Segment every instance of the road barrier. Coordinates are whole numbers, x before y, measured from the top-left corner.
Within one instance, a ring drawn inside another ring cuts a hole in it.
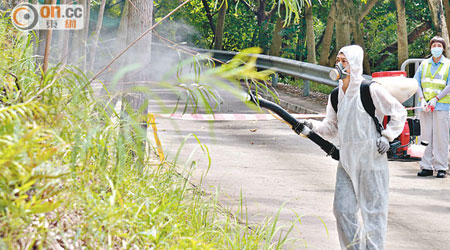
[[[334,87],[338,87],[338,81],[334,81],[329,78],[329,73],[333,68],[329,67],[305,62],[284,58],[273,56],[258,54],[252,54],[257,58],[256,67],[261,70],[271,69],[277,73],[272,78],[275,87],[278,80],[278,74],[295,77],[304,80],[303,92],[304,96],[308,96],[310,91],[310,81]],[[237,52],[218,50],[212,50],[189,47],[184,47],[190,50],[200,53],[210,54],[214,58],[221,61],[226,62],[230,60],[239,53]],[[417,70],[418,64],[424,59],[408,59],[401,65],[401,70],[405,70],[406,65],[414,62]],[[167,47],[167,45],[159,43],[153,43],[151,47],[161,47],[159,46]],[[364,78],[370,80],[373,78],[369,75],[363,75]]]
[[[412,63],[416,64],[415,65],[415,71],[416,71],[422,61],[426,59],[422,59],[412,58],[410,59],[408,59],[403,62],[401,66],[401,71],[406,71],[406,66]]]
[[[278,74],[296,77],[304,80],[304,85],[303,92],[304,96],[309,96],[310,86],[309,81],[311,81],[334,87],[338,87],[338,81],[330,80],[329,73],[333,68],[315,64],[279,57],[259,54],[253,54],[257,58],[256,67],[261,70],[270,69],[274,71]],[[190,48],[200,53],[209,53],[214,58],[225,62],[231,60],[238,52],[215,50],[210,50],[194,48]],[[369,80],[373,78],[368,75],[362,75]],[[277,80],[277,75],[272,78]]]

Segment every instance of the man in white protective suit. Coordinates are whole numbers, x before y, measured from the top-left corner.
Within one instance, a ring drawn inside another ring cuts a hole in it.
[[[341,48],[336,59],[336,64],[343,68],[347,76],[339,81],[338,108],[336,113],[329,98],[326,110],[326,118],[322,121],[306,120],[305,124],[318,134],[328,137],[339,136],[340,158],[337,170],[334,203],[334,212],[336,219],[341,249],[384,249],[385,236],[387,226],[389,179],[388,162],[386,153],[390,148],[389,142],[399,136],[404,127],[407,113],[402,104],[377,83],[372,83],[369,90],[375,107],[375,114],[380,122],[384,115],[390,115],[390,120],[386,127],[380,134],[377,130],[373,119],[365,110],[361,101],[360,92],[360,86],[363,79],[363,49],[357,45],[352,45]],[[359,220],[359,211],[363,220]]]

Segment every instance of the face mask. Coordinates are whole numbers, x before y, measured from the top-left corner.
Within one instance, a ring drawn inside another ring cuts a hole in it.
[[[329,72],[329,76],[331,79],[336,81],[341,79],[345,79],[348,75],[347,68],[346,70],[340,61],[338,64],[337,63],[334,69],[333,69]]]
[[[435,47],[431,49],[432,56],[436,58],[440,57],[441,56],[443,52],[443,48],[439,47]]]

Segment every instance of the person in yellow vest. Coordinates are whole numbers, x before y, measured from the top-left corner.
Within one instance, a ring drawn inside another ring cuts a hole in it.
[[[421,124],[421,140],[429,142],[421,161],[419,163],[421,170],[417,175],[422,177],[429,176],[433,176],[433,170],[437,171],[436,178],[445,178],[448,167],[448,157],[449,127],[448,122],[450,106],[450,84],[449,73],[450,61],[442,55],[446,48],[445,40],[442,37],[436,36],[430,40],[430,45],[432,57],[423,61],[416,72],[414,77],[419,83],[418,93],[421,109],[419,113],[419,117]]]

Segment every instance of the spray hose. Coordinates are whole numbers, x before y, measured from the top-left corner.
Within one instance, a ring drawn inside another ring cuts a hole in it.
[[[249,98],[251,102],[252,102],[258,106],[268,109],[276,114],[289,124],[296,133],[300,135],[300,134],[304,135],[314,142],[315,144],[319,145],[321,149],[327,153],[327,156],[331,155],[332,159],[339,160],[339,149],[335,145],[328,141],[324,139],[306,126],[301,122],[300,122],[291,115],[284,109],[275,103],[256,96],[254,93],[248,93]]]

